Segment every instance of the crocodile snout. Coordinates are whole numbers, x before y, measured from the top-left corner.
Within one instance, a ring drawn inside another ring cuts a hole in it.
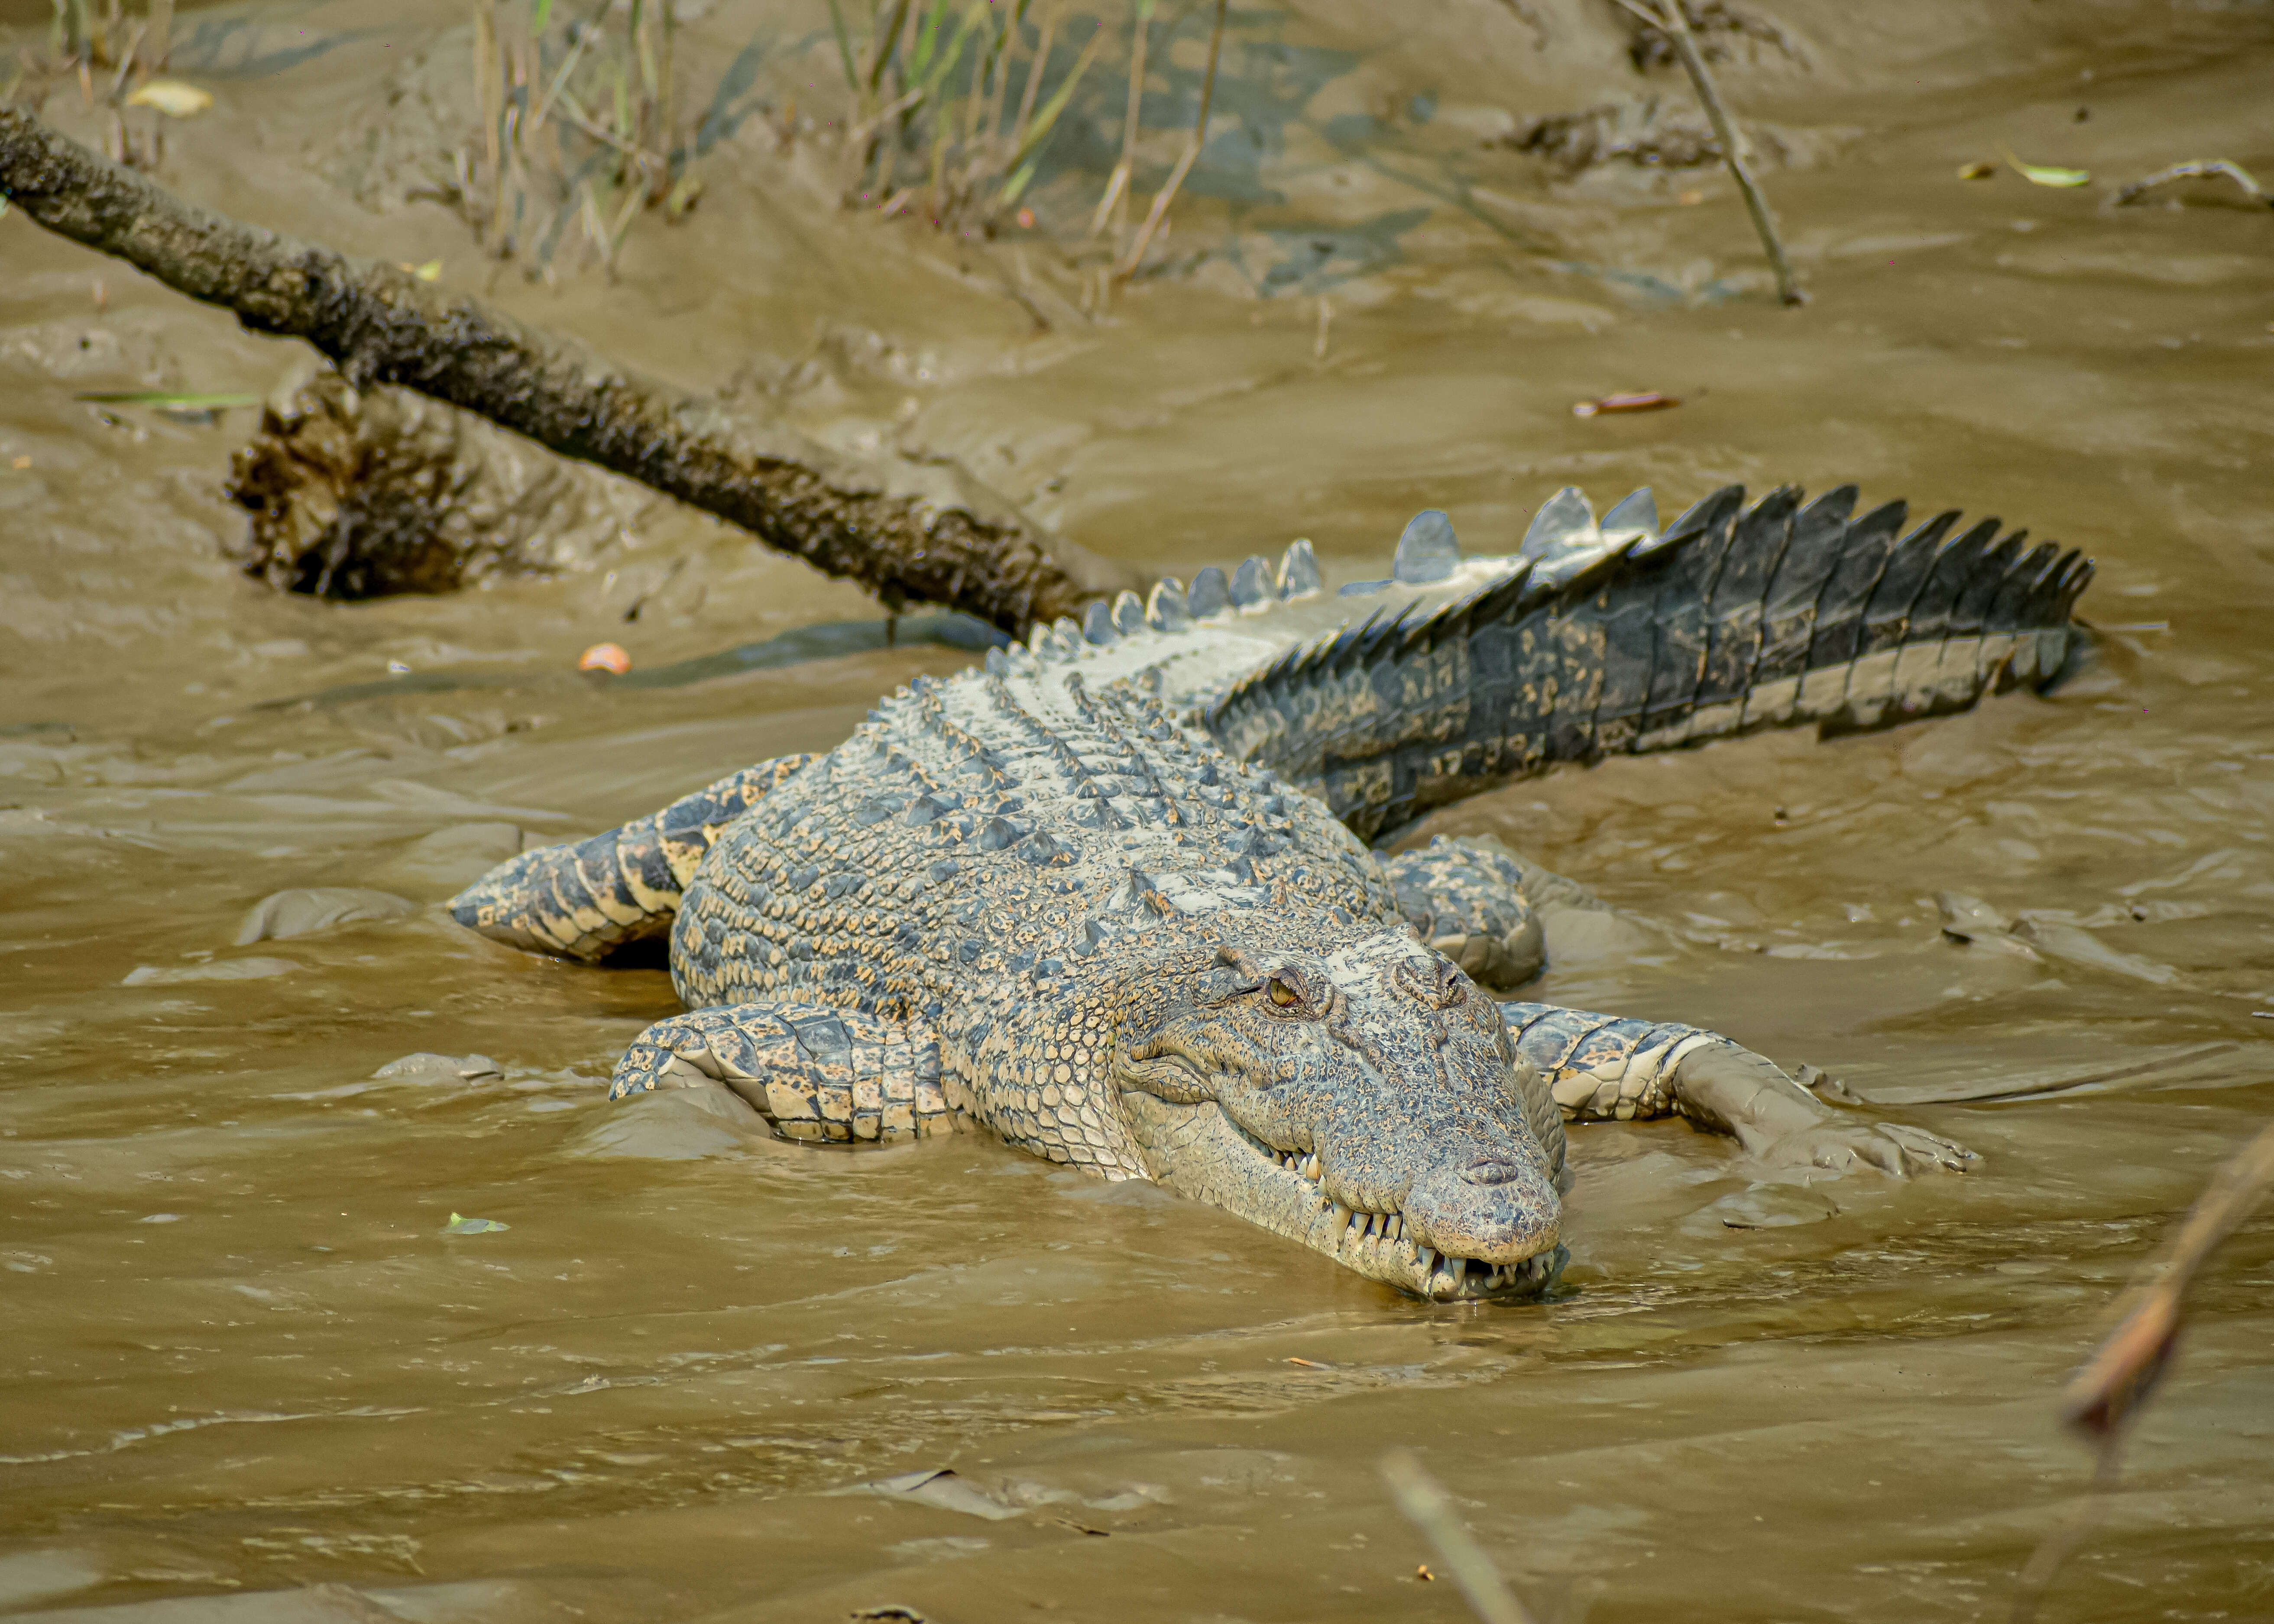
[[[1494,1265],[1517,1262],[1554,1249],[1560,1239],[1560,1203],[1549,1177],[1539,1167],[1517,1157],[1489,1154],[1428,1171],[1414,1181],[1404,1203],[1407,1236],[1448,1257],[1473,1259]]]

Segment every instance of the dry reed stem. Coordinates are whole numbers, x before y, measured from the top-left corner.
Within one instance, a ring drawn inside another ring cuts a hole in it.
[[[1140,132],[1140,120],[1154,0],[1135,0],[1129,86],[1121,153],[1092,220],[1089,235],[1093,239],[1102,233],[1112,217],[1117,235],[1126,223],[1126,201],[1133,166],[1134,149]]]
[[[1482,1624],[1534,1624],[1531,1613],[1509,1589],[1495,1563],[1463,1527],[1449,1495],[1411,1452],[1398,1449],[1385,1456],[1380,1468],[1399,1509],[1424,1536]]]
[[[1622,8],[1667,34],[1675,46],[1706,111],[1727,165],[1736,182],[1754,226],[1774,270],[1781,303],[1791,307],[1805,304],[1809,296],[1799,288],[1767,204],[1743,158],[1740,137],[1720,94],[1718,87],[1690,29],[1682,0],[1660,0],[1656,12],[1630,0],[1616,0]]]
[[[1126,281],[1135,272],[1166,215],[1168,208],[1202,149],[1210,113],[1228,0],[1217,0],[1211,33],[1202,94],[1193,130],[1171,176],[1156,196],[1136,239],[1113,274],[1114,281]]]

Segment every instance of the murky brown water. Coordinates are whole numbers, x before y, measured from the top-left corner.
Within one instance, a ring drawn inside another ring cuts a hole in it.
[[[620,640],[644,671],[872,609],[702,522],[659,515],[591,575],[348,608],[272,597],[222,562],[219,479],[248,414],[208,429],[74,401],[87,388],[264,388],[288,353],[11,218],[0,221],[0,1611],[354,1584],[409,1619],[815,1620],[900,1602],[946,1620],[1458,1619],[1375,1474],[1386,1447],[1414,1446],[1547,1620],[2002,1618],[2012,1571],[2087,1477],[2050,1399],[2165,1220],[2274,1104],[2273,735],[2273,221],[2221,200],[2112,212],[2105,193],[1951,178],[2002,147],[2121,181],[2175,159],[2225,156],[2274,172],[2274,41],[2260,12],[2126,8],[1994,23],[1953,7],[1857,42],[1832,9],[1786,8],[1816,63],[1731,81],[1783,128],[1841,131],[1817,166],[1770,177],[1817,303],[1778,312],[1721,178],[1602,174],[1552,188],[1526,159],[1473,148],[1503,71],[1525,114],[1588,105],[1539,86],[1581,56],[1625,71],[1592,11],[1471,6],[1442,38],[1368,42],[1363,15],[1256,16],[1253,35],[1346,49],[1269,166],[1287,201],[1195,204],[1175,240],[1238,250],[1046,333],[996,288],[1021,273],[1078,297],[1040,247],[952,251],[824,206],[825,152],[779,153],[758,118],[719,147],[695,219],[634,231],[625,281],[499,296],[699,387],[785,371],[827,321],[891,343],[830,342],[793,413],[845,444],[892,433],[957,455],[1089,545],[1183,572],[1306,533],[1344,578],[1374,572],[1412,509],[1447,507],[1473,548],[1505,550],[1524,512],[1564,482],[1683,503],[1723,479],[1797,479],[2000,513],[2097,553],[2098,663],[2059,695],[1868,739],[1772,738],[1558,776],[1457,807],[1434,827],[1494,831],[1656,924],[1643,950],[1556,969],[1539,996],[1712,1025],[1889,1099],[2175,1064],[2055,1098],[1906,1110],[1988,1157],[1978,1177],[1818,1186],[1823,1209],[1750,1184],[1727,1145],[1673,1124],[1578,1133],[1570,1296],[1551,1306],[1452,1311],[1407,1302],[1210,1209],[1082,1179],[975,1138],[856,1156],[681,1133],[682,1160],[622,1157],[597,1084],[639,1026],[674,1007],[663,974],[573,969],[464,936],[433,905],[516,842],[603,829],[747,761],[834,743],[881,690],[965,656],[904,647],[674,687],[598,687],[568,672],[586,643]],[[2142,1427],[2110,1518],[2048,1602],[2049,1619],[2244,1619],[2274,1613],[2274,1224],[2261,1219],[2209,1274],[2184,1359]],[[478,282],[464,229],[435,206],[363,214],[302,160],[452,9],[343,4],[205,11],[216,111],[175,132],[173,182],[242,215]],[[1944,887],[2074,918],[2162,980],[1947,944],[1930,901]],[[296,885],[375,885],[422,905],[408,918],[231,948],[252,902]],[[706,39],[765,34],[778,80],[825,60],[825,16],[727,6]],[[257,1613],[171,1608],[152,1620],[373,1619],[373,1601],[331,1590]],[[492,1056],[504,1074],[478,1084],[371,1080],[411,1050]],[[842,1491],[939,1466],[992,1496],[965,1508]],[[1570,402],[1623,387],[1683,394],[1678,411],[1580,422]],[[1418,207],[1375,260],[1304,240]],[[1318,291],[1334,300],[1328,357],[1314,359]],[[454,1212],[511,1228],[445,1238]],[[1083,179],[1043,196],[1070,222]]]

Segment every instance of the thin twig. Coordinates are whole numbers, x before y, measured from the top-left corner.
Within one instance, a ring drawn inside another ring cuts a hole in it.
[[[1052,4],[1047,7],[1040,30],[1037,49],[1022,86],[1020,100],[1010,137],[1011,148],[1015,153],[1021,146],[1033,114],[1041,81],[1047,66],[1062,5]]]
[[[1631,0],[1616,0],[1623,8],[1669,36],[1691,79],[1713,129],[1726,162],[1738,185],[1753,223],[1776,274],[1780,301],[1789,307],[1807,303],[1808,296],[1798,286],[1767,204],[1744,160],[1739,137],[1718,91],[1718,87],[1690,29],[1682,0],[1660,0],[1656,14]]]
[[[1135,0],[1133,14],[1133,48],[1122,149],[1092,220],[1089,235],[1093,239],[1103,232],[1118,205],[1124,205],[1133,166],[1133,149],[1138,138],[1153,0]]]
[[[2062,1566],[2105,1516],[2110,1495],[2117,1486],[2120,1475],[2120,1451],[2113,1439],[2098,1452],[2094,1477],[2087,1493],[2038,1543],[2019,1576],[2014,1601],[2009,1617],[2009,1624],[2034,1624],[2043,1597]]]
[[[2229,160],[2179,162],[2120,189],[2114,201],[2120,206],[2134,204],[2151,190],[2182,179],[2225,177],[2233,181],[2255,201],[2274,208],[2274,197],[2263,190],[2250,173]]]
[[[2185,1290],[2209,1255],[2251,1214],[2274,1187],[2274,1124],[2270,1124],[2222,1166],[2170,1238],[2138,1274],[2119,1305],[2122,1317],[2087,1364],[2077,1372],[2063,1395],[2064,1417],[2073,1425],[2098,1440],[2119,1433],[2146,1398],[2177,1341]]]
[[[2210,1255],[2253,1214],[2274,1187],[2274,1124],[2270,1124],[2222,1166],[2168,1239],[2140,1270],[2119,1303],[2120,1320],[2063,1391],[2063,1419],[2094,1440],[2099,1450],[2093,1488],[2088,1499],[2045,1535],[2022,1571],[2011,1617],[2014,1624],[2031,1624],[2046,1588],[2104,1513],[2107,1494],[2115,1487],[2120,1444],[2172,1358],[2183,1325],[2185,1289]]]
[[[1126,280],[1136,270],[1183,182],[1200,154],[1205,140],[1225,19],[1227,0],[1217,0],[1200,107],[1194,128],[1174,169],[1153,201],[1144,222],[1126,256],[1114,272],[1115,281]]]
[[[1531,1614],[1510,1590],[1493,1561],[1464,1529],[1449,1495],[1410,1452],[1397,1449],[1385,1456],[1380,1468],[1398,1507],[1424,1536],[1482,1624],[1534,1624]]]

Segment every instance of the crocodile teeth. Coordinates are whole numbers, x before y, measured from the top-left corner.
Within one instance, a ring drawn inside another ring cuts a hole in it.
[[[1317,1182],[1321,1176],[1319,1160],[1314,1153],[1306,1157],[1302,1165],[1301,1172],[1305,1178],[1313,1182]]]

